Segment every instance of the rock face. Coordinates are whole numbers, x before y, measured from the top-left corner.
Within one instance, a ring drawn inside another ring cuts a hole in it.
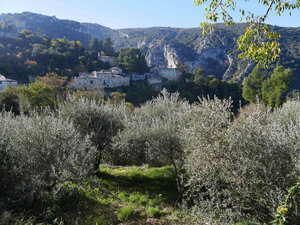
[[[242,82],[244,77],[251,72],[256,64],[246,59],[242,60],[238,58],[237,41],[238,36],[242,34],[247,24],[237,24],[227,27],[222,24],[216,24],[212,33],[202,36],[202,30],[199,28],[193,28],[187,29],[164,27],[142,28],[122,29],[116,30],[97,24],[83,23],[67,20],[60,20],[55,17],[51,17],[27,12],[19,14],[0,14],[0,23],[5,22],[11,26],[12,31],[8,33],[2,32],[0,27],[0,36],[16,36],[20,30],[27,29],[36,32],[41,32],[46,36],[60,38],[66,37],[71,40],[81,40],[86,46],[93,35],[101,40],[107,37],[111,37],[117,51],[121,48],[128,47],[140,48],[145,55],[148,65],[163,68],[175,68],[179,62],[187,65],[190,71],[192,71],[197,68],[202,68],[208,74],[214,75],[218,78],[228,80],[233,78],[238,81]],[[288,61],[288,67],[294,69],[295,76],[299,77],[300,65],[300,28],[290,28],[272,27],[281,34],[282,62]],[[300,78],[296,81],[300,84]]]
[[[205,36],[201,36],[202,30],[199,28],[186,29],[170,28],[159,28],[131,29],[118,30],[123,36],[114,36],[113,38],[117,50],[124,47],[133,47],[140,48],[145,55],[148,65],[152,67],[167,68],[176,68],[178,63],[183,63],[188,66],[191,73],[197,68],[202,68],[207,74],[211,74],[220,79],[231,79],[234,75],[238,80],[242,80],[251,70],[246,70],[246,63],[240,65],[237,63],[239,60],[235,49],[237,37],[241,34],[237,33],[226,32],[227,28],[221,24],[218,24],[212,33]],[[242,33],[243,26],[241,30]]]
[[[205,49],[199,52],[200,53],[195,52],[191,49],[187,49],[177,48],[175,46],[164,44],[154,48],[149,48],[146,52],[146,60],[149,66],[163,67],[170,68],[176,68],[176,66],[179,62],[183,63],[189,67],[190,72],[193,72],[196,68],[200,68],[204,69],[207,73],[216,75],[217,77],[222,78],[222,75],[227,71],[231,64],[229,59],[224,50],[219,48],[215,48]],[[189,51],[190,53],[189,57],[186,57],[184,52],[186,52]]]
[[[137,47],[142,49],[147,61],[148,65],[152,67],[169,68],[176,68],[178,63],[183,63],[188,66],[191,73],[197,68],[201,68],[206,71],[207,74],[212,74],[216,76],[221,79],[224,73],[228,70],[231,65],[231,61],[229,57],[225,51],[225,47],[220,41],[218,46],[209,43],[209,38],[205,38],[205,40],[202,40],[202,36],[200,36],[197,45],[193,48],[178,43],[172,44],[165,43],[164,41],[155,39],[151,40],[147,39],[144,39],[137,44],[137,46],[132,47]]]

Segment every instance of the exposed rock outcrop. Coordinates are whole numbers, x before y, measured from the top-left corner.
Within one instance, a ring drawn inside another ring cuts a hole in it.
[[[221,24],[215,24],[213,32],[204,36],[201,35],[202,31],[200,28],[193,28],[187,29],[164,27],[140,28],[121,29],[115,30],[98,24],[84,23],[68,20],[61,20],[54,17],[26,12],[19,14],[0,14],[0,23],[5,22],[13,28],[13,32],[7,33],[2,32],[0,27],[0,36],[16,36],[20,30],[27,29],[34,32],[41,31],[45,36],[50,37],[61,38],[65,37],[71,40],[79,40],[87,45],[93,35],[100,39],[111,37],[117,51],[121,48],[128,47],[140,48],[145,55],[148,64],[152,66],[175,68],[179,62],[184,63],[188,66],[190,71],[192,71],[197,68],[201,68],[205,70],[207,74],[212,74],[219,78],[229,80],[233,78],[242,82],[244,77],[251,72],[255,65],[253,61],[238,58],[237,41],[238,36],[243,33],[247,25],[245,24],[237,24],[228,27]],[[300,28],[291,28],[271,27],[281,34],[282,61],[287,61],[291,62],[287,66],[295,70],[294,74],[299,77],[300,66],[300,48],[299,46]],[[296,81],[300,84],[300,81]]]

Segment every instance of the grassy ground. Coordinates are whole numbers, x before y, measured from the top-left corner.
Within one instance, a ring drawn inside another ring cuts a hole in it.
[[[130,225],[141,225],[146,224],[169,225],[184,224],[180,217],[180,213],[174,205],[177,199],[176,183],[173,169],[171,166],[158,168],[138,167],[118,167],[102,166],[97,175],[80,184],[76,184],[69,182],[64,184],[63,188],[54,196],[46,196],[42,205],[42,215],[29,218],[30,214],[26,213],[23,217],[19,214],[15,215],[9,212],[4,212],[0,217],[0,225],[11,225],[52,224],[55,219],[58,225],[112,225],[117,224]],[[247,222],[241,222],[234,225],[250,225],[255,223]]]
[[[177,213],[178,213],[174,206],[177,196],[176,184],[173,169],[172,167],[153,168],[141,167],[117,167],[101,166],[98,178],[93,178],[79,186],[71,183],[67,183],[62,190],[59,198],[55,200],[55,214],[60,216],[67,224],[134,224],[179,224]]]

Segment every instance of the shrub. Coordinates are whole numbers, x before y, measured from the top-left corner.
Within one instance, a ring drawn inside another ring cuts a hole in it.
[[[15,114],[18,115],[20,114],[20,110],[19,99],[18,91],[16,87],[11,87],[7,86],[6,88],[1,91],[0,96],[0,111],[4,110],[8,112],[9,111],[10,111]]]
[[[95,150],[87,138],[82,138],[68,119],[64,120],[55,117],[53,113],[47,111],[43,114],[32,112],[29,117],[22,115],[14,118],[10,113],[6,113],[0,116],[0,159],[1,163],[0,172],[1,191],[0,198],[9,197],[19,201],[26,202],[29,207],[37,200],[40,200],[42,196],[46,193],[57,190],[63,182],[70,180],[75,182],[86,177],[91,171],[95,156]]]
[[[275,218],[272,222],[274,224],[282,225],[289,224],[295,224],[299,223],[300,219],[298,209],[300,205],[300,180],[298,180],[298,182],[288,190],[288,194],[286,196],[284,201],[277,208]]]
[[[26,112],[30,111],[31,109],[40,110],[44,109],[47,107],[51,107],[49,108],[54,109],[57,103],[56,95],[53,87],[51,87],[43,83],[39,82],[37,82],[29,84],[29,87],[19,87],[18,90],[20,94],[20,101],[22,108],[23,111]]]
[[[78,99],[74,96],[69,96],[67,100],[59,107],[58,112],[60,118],[70,118],[73,123],[75,127],[83,137],[89,134],[89,137],[94,146],[98,149],[98,154],[96,158],[95,166],[95,170],[97,170],[102,159],[108,156],[112,137],[117,134],[118,131],[124,128],[123,121],[129,114],[125,104],[112,105],[112,104],[103,101],[97,102],[94,100],[89,100],[85,98],[80,98]]]
[[[183,132],[186,136],[186,147],[188,151],[185,166],[187,175],[185,180],[187,189],[185,197],[190,205],[196,205],[195,217],[202,222],[211,224],[237,222],[249,218],[253,218],[261,222],[269,222],[274,214],[277,207],[283,200],[287,190],[297,179],[299,172],[298,163],[299,155],[299,121],[291,123],[298,115],[294,116],[297,110],[288,104],[273,113],[269,110],[259,105],[250,107],[239,115],[233,122],[230,121],[229,102],[213,101],[204,101],[195,116],[196,121],[192,121],[191,126]]]
[[[114,152],[112,160],[113,164],[130,165],[134,165],[149,164],[153,166],[173,165],[175,170],[177,181],[178,190],[181,191],[181,185],[179,181],[180,168],[182,167],[183,151],[180,139],[180,130],[184,127],[187,122],[187,114],[189,113],[191,106],[187,101],[179,99],[179,94],[170,94],[164,90],[163,90],[160,96],[146,103],[139,108],[135,109],[134,114],[125,121],[125,129],[116,136],[113,140],[113,148]]]
[[[169,165],[176,156],[182,152],[180,141],[179,131],[186,121],[185,120],[185,112],[189,110],[190,106],[188,102],[180,99],[178,93],[174,94],[169,94],[164,90],[160,96],[146,103],[139,108],[135,109],[134,114],[125,121],[125,129],[116,136],[113,143],[116,157],[114,162],[118,164],[144,164],[148,163],[154,166]]]

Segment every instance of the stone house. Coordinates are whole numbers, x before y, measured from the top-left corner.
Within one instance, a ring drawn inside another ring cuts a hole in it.
[[[82,88],[86,90],[98,89],[107,88],[113,88],[123,86],[130,86],[130,79],[129,75],[125,74],[122,73],[122,69],[118,67],[114,67],[107,70],[95,71],[94,71],[90,73],[80,73],[78,77],[75,77],[75,82],[74,87],[75,89]]]
[[[6,86],[13,86],[18,84],[19,83],[15,80],[9,79],[4,76],[0,74],[0,90],[4,89]]]

